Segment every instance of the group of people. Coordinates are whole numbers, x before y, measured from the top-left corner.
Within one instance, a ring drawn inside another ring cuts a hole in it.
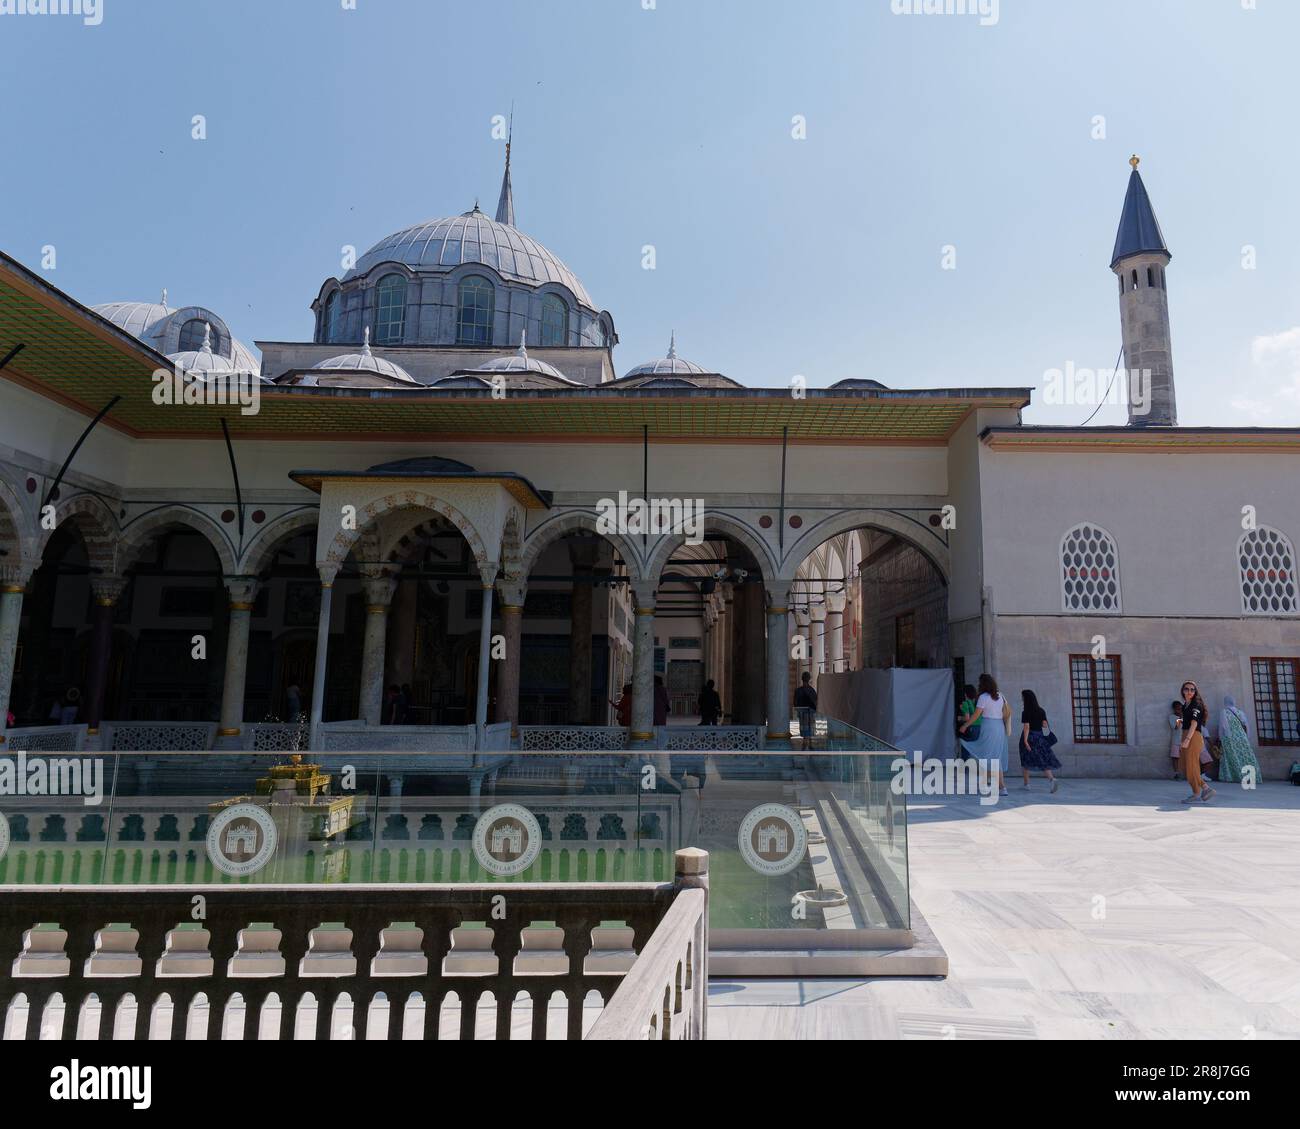
[[[1212,744],[1208,710],[1197,684],[1188,679],[1181,688],[1181,700],[1172,701],[1169,721],[1171,732],[1170,754],[1174,778],[1186,778],[1191,792],[1182,803],[1207,803],[1216,793],[1206,780],[1206,771],[1214,771],[1219,782],[1241,782],[1249,773],[1260,779],[1260,767],[1250,740],[1248,719],[1229,694],[1220,717],[1218,746]],[[997,763],[999,794],[1007,796],[1006,774],[1009,769],[1009,747],[1012,730],[1011,709],[991,675],[982,674],[977,687],[965,686],[959,733],[964,752],[987,765]],[[1018,751],[1025,789],[1031,788],[1031,773],[1044,772],[1053,794],[1060,788],[1056,772],[1062,767],[1052,748],[1057,742],[1046,713],[1032,690],[1024,690]]]
[[[1191,791],[1182,803],[1208,802],[1216,792],[1206,781],[1206,773],[1213,773],[1219,782],[1239,783],[1252,775],[1255,780],[1261,779],[1261,770],[1249,736],[1249,721],[1231,695],[1225,695],[1218,728],[1218,746],[1214,745],[1209,723],[1210,714],[1196,681],[1188,680],[1181,686],[1180,699],[1172,701],[1169,719],[1171,733],[1170,756],[1174,779],[1186,778]]]
[[[1000,796],[1007,796],[1006,775],[1009,770],[1009,748],[1013,727],[1011,706],[1001,694],[995,679],[987,673],[980,676],[977,687],[969,685],[964,686],[959,732],[962,747],[969,756],[980,762],[998,765],[998,788]],[[1052,731],[1047,715],[1032,690],[1023,690],[1022,695],[1021,731],[1018,744],[1018,751],[1025,789],[1031,788],[1031,773],[1038,771],[1045,773],[1051,793],[1058,791],[1060,781],[1054,773],[1062,767],[1052,748],[1059,740]]]
[[[655,675],[653,683],[653,725],[657,727],[667,725],[670,708],[670,698],[662,676]],[[617,725],[624,728],[630,728],[632,723],[633,683],[626,683],[623,687],[622,694],[618,702],[610,698],[610,703],[614,708]],[[717,724],[717,716],[721,710],[720,699],[717,699],[717,708],[712,721],[702,720],[700,724]],[[704,699],[702,694],[701,699],[701,709],[703,714]],[[713,681],[707,683],[707,689],[713,688]]]

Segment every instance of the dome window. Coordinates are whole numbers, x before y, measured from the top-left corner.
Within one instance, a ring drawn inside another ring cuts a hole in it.
[[[340,339],[340,325],[342,310],[341,295],[339,291],[335,291],[327,298],[321,338],[323,343],[337,343]]]
[[[490,345],[492,341],[492,326],[494,314],[494,288],[488,280],[480,276],[469,276],[461,282],[459,290],[457,343],[461,345]]]
[[[376,342],[380,345],[398,344],[403,340],[406,302],[406,280],[399,274],[390,274],[381,279],[377,288],[376,313]]]
[[[186,321],[181,328],[177,352],[199,352],[202,348],[209,323],[197,318]],[[214,354],[222,354],[221,337],[218,331],[214,328],[211,335],[210,345]]]
[[[568,330],[569,314],[567,304],[557,296],[549,295],[543,298],[542,309],[541,346],[562,346],[568,344]]]

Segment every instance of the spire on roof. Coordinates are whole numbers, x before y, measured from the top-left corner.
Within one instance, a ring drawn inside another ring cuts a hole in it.
[[[168,293],[167,289],[163,288],[161,296],[161,305],[165,308],[167,307]]]
[[[1140,253],[1161,253],[1169,256],[1169,252],[1139,171],[1140,158],[1135,155],[1130,161],[1132,169],[1111,265],[1113,269],[1121,260]]]
[[[200,351],[209,354],[213,352],[212,348],[211,327],[210,323],[205,323],[205,336]]]
[[[528,357],[526,346],[526,326],[521,329],[520,343],[517,356],[526,361]]]
[[[677,352],[675,342],[675,329],[672,333],[670,341],[670,345],[667,356],[667,359],[677,359]]]
[[[370,330],[369,326],[366,326],[364,332],[364,340],[362,354],[365,357],[372,357],[372,353],[370,345]]]
[[[506,149],[506,161],[500,197],[495,218],[496,222],[510,226],[515,226],[515,215],[513,199],[511,176],[511,155],[513,124],[513,108],[512,106]]]

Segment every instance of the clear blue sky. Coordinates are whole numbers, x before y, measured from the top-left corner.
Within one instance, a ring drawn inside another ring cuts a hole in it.
[[[310,338],[310,303],[349,243],[362,251],[388,233],[420,220],[495,204],[504,152],[490,121],[516,103],[515,185],[518,225],[563,258],[617,322],[619,371],[663,353],[675,327],[681,354],[752,385],[873,377],[891,386],[1038,385],[1049,368],[1113,366],[1120,345],[1116,284],[1107,267],[1134,151],[1174,256],[1169,279],[1182,423],[1300,424],[1300,153],[1295,134],[1300,3],[1263,0],[1250,12],[1237,0],[1002,0],[995,27],[968,16],[893,15],[889,0],[661,0],[648,12],[639,0],[358,0],[355,12],[328,0],[104,0],[103,25],[88,28],[72,17],[0,16],[0,71],[4,76],[2,249],[35,268],[46,243],[58,248],[51,282],[84,302],[169,298],[216,309],[245,341]],[[1029,422],[1081,423],[1091,409],[1037,407]],[[192,115],[207,115],[209,140],[190,140]],[[658,270],[641,270],[642,245],[657,247]],[[792,140],[792,117],[807,117],[807,141]],[[957,270],[940,270],[946,244],[957,247]],[[1242,270],[1244,245],[1257,247],[1258,269]],[[1107,139],[1091,138],[1093,115],[1105,115]],[[1123,410],[1112,406],[1097,421],[1121,422]]]

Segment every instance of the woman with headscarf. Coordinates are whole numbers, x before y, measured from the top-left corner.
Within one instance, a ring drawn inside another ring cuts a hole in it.
[[[1220,719],[1219,733],[1221,753],[1219,768],[1219,782],[1242,783],[1247,768],[1252,772],[1254,781],[1258,782],[1261,777],[1260,767],[1248,735],[1248,723],[1245,713],[1239,708],[1231,695],[1224,695],[1224,706]]]

